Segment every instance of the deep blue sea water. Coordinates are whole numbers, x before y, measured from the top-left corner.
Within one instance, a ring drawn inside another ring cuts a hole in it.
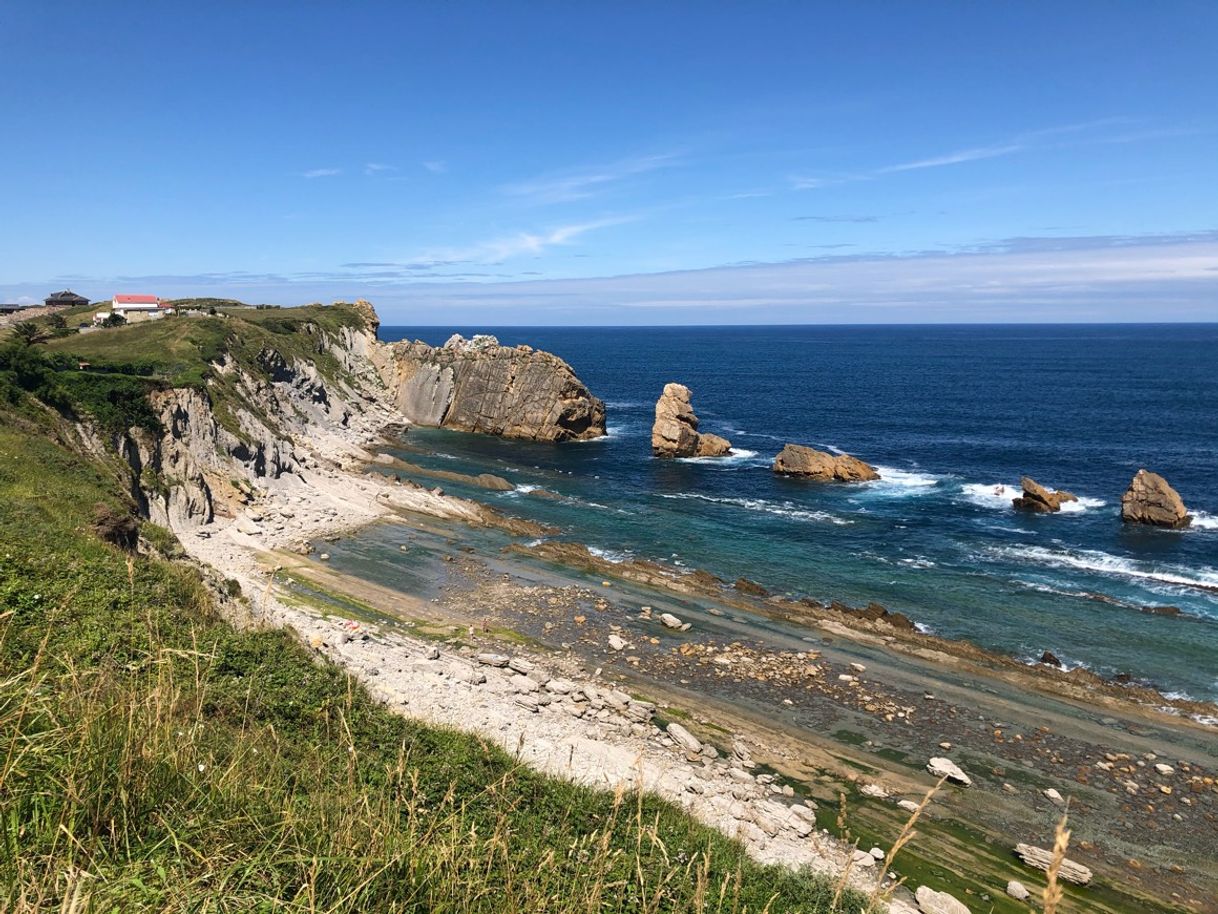
[[[607,405],[609,438],[585,443],[545,445],[413,428],[408,440],[430,454],[409,459],[452,470],[495,471],[518,485],[511,493],[469,492],[515,513],[559,526],[563,537],[586,543],[612,557],[639,556],[709,570],[729,580],[743,574],[779,592],[859,603],[875,600],[909,615],[930,630],[1030,659],[1049,648],[1069,665],[1083,664],[1105,675],[1128,671],[1141,680],[1198,698],[1218,698],[1218,325],[638,328],[382,328],[383,339],[417,338],[439,345],[454,331],[495,333],[504,344],[524,343],[560,354]],[[739,454],[724,460],[661,461],[650,456],[649,438],[655,400],[668,380],[689,385],[703,429],[731,438]],[[1143,466],[1165,475],[1197,516],[1187,531],[1133,529],[1119,521],[1119,498],[1135,471]],[[882,481],[859,485],[818,485],[774,476],[768,465],[787,441],[847,451],[881,468]],[[1020,516],[1009,505],[1022,474],[1081,496],[1074,510],[1051,516]],[[1188,617],[1168,618],[1145,614],[1141,606],[1177,605]],[[528,496],[531,485],[561,494],[560,500]]]

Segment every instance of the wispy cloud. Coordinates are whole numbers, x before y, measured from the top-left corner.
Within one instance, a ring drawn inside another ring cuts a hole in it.
[[[506,195],[526,199],[531,203],[544,204],[571,202],[589,198],[626,178],[674,166],[680,161],[677,154],[661,154],[626,159],[607,165],[588,169],[572,170],[552,173],[529,180],[505,185],[499,189]]]
[[[1022,151],[1027,148],[1027,144],[1017,143],[964,149],[933,157],[893,165],[874,170],[873,175],[879,175],[929,168],[934,168],[1005,156]]]
[[[1130,133],[1127,128],[1139,122],[1135,119],[1126,117],[1109,117],[1021,132],[1008,140],[992,144],[961,148],[937,155],[907,161],[846,175],[793,175],[788,180],[793,190],[809,190],[847,183],[872,180],[883,176],[927,169],[939,168],[1010,156],[1036,149],[1063,148],[1077,145],[1126,143],[1166,136],[1178,135],[1178,131],[1150,130]],[[1113,134],[1110,128],[1126,128],[1124,133]]]
[[[541,232],[519,232],[481,242],[462,248],[454,248],[428,252],[410,259],[416,264],[497,263],[516,257],[527,255],[537,256],[552,248],[570,245],[584,235],[597,230],[638,220],[636,216],[620,216],[579,223],[566,224]]]
[[[448,164],[442,160],[428,160],[421,163],[422,167],[426,170],[434,174],[445,174],[449,169]]]
[[[374,176],[390,172],[397,171],[396,166],[380,163],[374,163],[370,162],[365,164],[364,169],[364,174],[368,176]]]
[[[336,176],[342,174],[342,169],[338,168],[316,168],[301,173],[301,177],[309,179]]]
[[[879,217],[870,215],[804,215],[792,217],[793,221],[808,221],[820,223],[849,224],[874,223],[879,221]]]

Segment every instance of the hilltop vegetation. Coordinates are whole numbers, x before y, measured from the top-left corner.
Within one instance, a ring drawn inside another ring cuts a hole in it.
[[[180,552],[172,533],[143,521],[137,552],[116,535],[133,508],[116,465],[71,451],[64,415],[116,427],[140,417],[150,391],[174,384],[200,385],[214,397],[225,385],[211,363],[225,354],[255,365],[266,347],[307,356],[323,370],[335,371],[314,334],[359,325],[355,308],[310,308],[191,319],[174,318],[30,345],[10,341],[0,351],[0,738],[0,910],[21,914],[37,911],[444,911],[449,912],[832,911],[834,888],[827,880],[753,863],[738,845],[657,799],[589,790],[536,774],[475,737],[412,723],[375,704],[360,685],[280,631],[237,631],[220,618],[221,599],[238,611],[245,599],[238,588],[172,557]]]

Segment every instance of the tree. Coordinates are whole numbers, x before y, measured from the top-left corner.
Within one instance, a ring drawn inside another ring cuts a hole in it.
[[[14,338],[28,346],[36,342],[40,334],[39,329],[34,322],[27,320],[18,323],[14,325],[13,330]]]
[[[125,325],[127,323],[126,319],[123,315],[116,313],[112,313],[99,324],[104,328],[111,328]]]

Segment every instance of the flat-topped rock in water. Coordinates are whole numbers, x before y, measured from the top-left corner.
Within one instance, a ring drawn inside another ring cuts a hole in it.
[[[880,479],[880,475],[872,466],[850,455],[844,454],[837,455],[819,451],[809,447],[788,443],[776,457],[772,468],[775,473],[823,481],[855,482]]]
[[[1013,499],[1012,504],[1018,510],[1036,513],[1054,513],[1061,510],[1061,505],[1068,502],[1077,502],[1078,498],[1074,494],[1062,490],[1052,491],[1038,483],[1032,478],[1026,476],[1021,478],[1022,495]]]
[[[1192,519],[1178,493],[1162,476],[1139,468],[1122,498],[1121,507],[1121,517],[1124,522],[1171,528],[1180,528],[1188,526]]]
[[[403,341],[389,346],[390,357],[377,366],[394,404],[411,421],[421,425],[541,441],[585,440],[605,435],[604,403],[590,393],[568,364],[557,356],[525,346],[503,347],[494,336],[478,335],[469,341],[456,334],[441,347],[432,347],[420,341]]]
[[[665,384],[661,397],[657,401],[652,432],[652,453],[658,457],[714,457],[725,456],[731,452],[731,442],[720,436],[698,432],[699,421],[692,408],[690,389],[678,383]]]

